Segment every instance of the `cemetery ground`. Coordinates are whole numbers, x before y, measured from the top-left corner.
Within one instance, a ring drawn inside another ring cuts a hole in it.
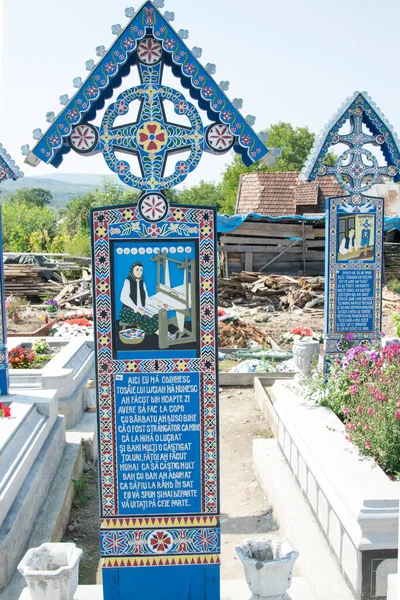
[[[252,450],[253,440],[257,438],[267,439],[273,436],[255,402],[253,388],[225,388],[220,395],[221,507],[222,549],[221,564],[221,579],[243,579],[243,572],[234,547],[245,538],[264,535],[272,532],[280,534],[262,489],[256,479],[253,469]],[[80,567],[80,585],[101,584],[101,573],[99,547],[97,468],[92,465],[86,465],[82,478],[75,483],[76,495],[64,541],[76,543],[84,552]]]

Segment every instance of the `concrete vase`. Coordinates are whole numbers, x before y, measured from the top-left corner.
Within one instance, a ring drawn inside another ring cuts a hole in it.
[[[18,566],[18,569],[25,579],[30,591],[32,600],[73,600],[78,584],[79,563],[82,555],[82,550],[76,547],[76,545],[71,543],[46,543],[37,548],[30,549],[26,554]]]
[[[313,367],[313,363],[317,360],[319,355],[320,345],[318,341],[310,340],[301,340],[294,342],[293,349],[294,362],[298,370],[305,376],[309,376]]]
[[[293,548],[290,542],[286,539],[275,536],[269,536],[264,538],[248,540],[244,542],[236,547],[236,551],[243,565],[247,584],[252,593],[251,600],[285,600],[287,591],[291,585],[294,564],[299,555]]]

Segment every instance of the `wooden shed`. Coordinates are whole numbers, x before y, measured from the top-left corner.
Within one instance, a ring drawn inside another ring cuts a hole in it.
[[[342,195],[342,190],[333,177],[326,177],[317,182],[306,182],[299,180],[299,172],[280,172],[262,173],[246,173],[241,178],[236,207],[236,214],[258,213],[266,216],[262,218],[249,217],[236,229],[229,233],[221,234],[219,248],[224,256],[224,275],[228,276],[241,270],[252,271],[262,271],[266,273],[284,273],[292,275],[324,275],[325,223],[321,218],[325,211],[326,198]],[[307,221],[295,216],[307,216]]]

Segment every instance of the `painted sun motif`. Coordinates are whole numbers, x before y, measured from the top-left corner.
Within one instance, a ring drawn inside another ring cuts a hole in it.
[[[92,126],[88,124],[82,124],[73,128],[70,138],[70,144],[78,153],[82,153],[89,152],[94,149],[97,144],[98,139],[98,135],[96,129]]]
[[[233,145],[234,141],[234,137],[231,133],[228,126],[224,124],[218,124],[210,127],[207,133],[207,141],[211,149],[217,152],[225,152],[229,150]]]
[[[157,122],[146,122],[137,130],[137,143],[144,151],[149,153],[160,152],[165,146],[168,140],[168,136],[166,130]]]
[[[149,222],[157,222],[163,219],[166,215],[168,211],[168,204],[165,198],[161,194],[151,193],[145,196],[140,200],[139,205],[139,211],[143,219]]]
[[[149,38],[140,42],[138,46],[138,56],[141,62],[148,65],[152,65],[156,63],[161,59],[162,53],[162,46],[158,41],[151,38]]]
[[[168,531],[164,531],[154,531],[150,536],[148,540],[148,545],[150,550],[155,553],[160,553],[160,554],[168,552],[172,548],[173,544],[173,539],[171,535]]]

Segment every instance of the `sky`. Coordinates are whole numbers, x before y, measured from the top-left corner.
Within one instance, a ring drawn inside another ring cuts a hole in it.
[[[174,29],[189,29],[188,47],[199,46],[203,48],[202,64],[215,63],[217,67],[216,81],[230,80],[228,96],[244,98],[243,116],[250,114],[257,117],[255,131],[260,131],[281,120],[296,126],[308,126],[311,131],[318,132],[354,90],[367,91],[386,115],[396,131],[400,134],[400,83],[394,68],[399,54],[398,25],[400,18],[400,2],[394,0],[337,0],[282,0],[276,3],[269,0],[200,0],[166,0],[164,9],[175,13]],[[77,76],[86,77],[85,62],[91,58],[96,59],[95,47],[102,44],[108,47],[114,39],[110,26],[119,23],[124,26],[128,23],[124,13],[128,0],[0,0],[0,20],[3,6],[3,47],[0,74],[0,140],[28,177],[56,173],[54,168],[43,163],[35,169],[25,164],[19,148],[24,144],[35,145],[31,133],[36,127],[46,129],[45,113],[49,111],[60,112],[59,96],[66,93],[73,96],[72,79]],[[70,151],[58,169],[57,173],[110,173],[102,156],[82,157]],[[199,166],[185,181],[187,187],[197,184],[199,180],[218,181],[231,157],[204,155]],[[136,85],[136,78],[131,75],[125,79],[122,89]],[[174,79],[177,89],[181,89],[179,81]],[[141,4],[135,1],[133,5],[136,10]]]

